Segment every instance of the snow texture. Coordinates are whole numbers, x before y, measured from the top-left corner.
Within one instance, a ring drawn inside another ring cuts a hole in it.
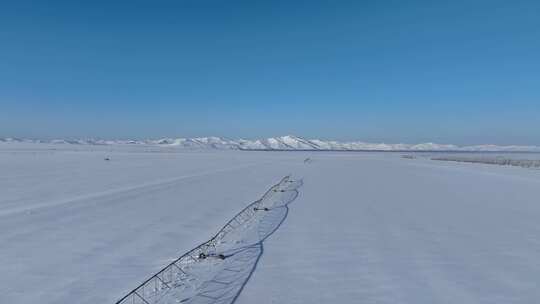
[[[402,153],[350,152],[273,152],[205,150],[174,150],[163,146],[129,145],[88,145],[11,143],[0,144],[0,303],[19,304],[67,304],[114,303],[146,279],[198,244],[204,243],[223,225],[284,175],[302,177],[304,183],[285,220],[272,236],[264,240],[264,251],[256,263],[261,250],[254,245],[224,260],[213,257],[206,258],[214,267],[198,262],[204,282],[217,278],[228,295],[238,294],[234,304],[277,303],[536,303],[539,298],[540,253],[540,171],[517,167],[435,161],[416,153],[414,159],[401,158]],[[245,229],[246,234],[234,239],[256,244],[258,234]],[[175,299],[198,302],[194,289]],[[273,227],[282,214],[274,213],[265,220]],[[208,283],[194,286],[215,290],[218,286]],[[230,254],[224,246],[214,254]],[[225,268],[242,271],[228,273]]]

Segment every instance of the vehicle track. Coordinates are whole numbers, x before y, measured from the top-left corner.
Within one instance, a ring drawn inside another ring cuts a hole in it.
[[[141,193],[149,191],[156,190],[174,185],[185,180],[207,176],[225,172],[233,171],[255,166],[255,164],[248,164],[216,170],[211,170],[195,174],[182,175],[171,178],[163,179],[146,183],[125,186],[88,194],[79,195],[65,199],[18,207],[0,209],[0,217],[25,212],[71,204],[93,200],[98,201],[104,199],[102,198],[118,195],[124,195],[127,193]],[[4,201],[3,204],[9,204],[9,201]]]

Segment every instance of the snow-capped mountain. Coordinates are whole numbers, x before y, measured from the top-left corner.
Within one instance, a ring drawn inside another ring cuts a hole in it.
[[[201,149],[232,150],[324,150],[347,151],[456,151],[490,151],[513,152],[540,152],[540,146],[513,146],[483,145],[461,146],[449,144],[423,143],[419,144],[403,144],[369,143],[358,141],[348,142],[332,141],[328,141],[316,139],[306,139],[291,135],[285,136],[251,140],[245,139],[229,139],[218,137],[176,138],[167,138],[143,140],[108,140],[86,139],[74,139],[37,140],[14,138],[0,138],[0,142],[7,143],[36,143],[59,144],[92,145],[145,145],[194,150]]]

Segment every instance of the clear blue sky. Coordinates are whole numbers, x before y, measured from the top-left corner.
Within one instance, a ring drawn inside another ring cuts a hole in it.
[[[149,1],[26,1],[3,1],[0,5],[0,135],[37,138],[73,137],[122,138],[221,136],[250,138],[292,134],[313,138],[397,142],[415,142],[523,144],[540,144],[540,1],[278,1],[217,1],[197,0]]]

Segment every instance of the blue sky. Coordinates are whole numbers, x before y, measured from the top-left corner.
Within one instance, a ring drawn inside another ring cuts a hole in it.
[[[291,134],[313,138],[394,142],[433,142],[464,144],[483,143],[540,145],[540,1],[233,1],[177,0],[169,1],[13,1],[0,3],[0,135],[37,138],[73,137],[120,138],[219,136],[252,138]]]

